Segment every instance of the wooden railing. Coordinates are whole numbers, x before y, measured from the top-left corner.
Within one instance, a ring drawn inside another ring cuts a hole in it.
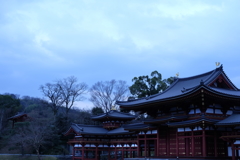
[[[133,144],[131,143],[136,143],[138,142],[136,138],[132,139],[111,139],[105,140],[107,139],[103,140],[104,139],[100,140],[86,140],[74,139],[70,139],[68,142],[69,144],[74,143],[83,143],[88,144],[86,143],[97,144],[101,144],[105,143],[103,144],[116,143],[120,143],[118,144],[123,143],[129,143]]]

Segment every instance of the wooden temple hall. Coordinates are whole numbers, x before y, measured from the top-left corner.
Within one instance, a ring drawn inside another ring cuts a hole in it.
[[[114,160],[129,158],[161,158],[165,159],[169,158],[200,159],[229,159],[236,160],[239,158],[240,142],[240,90],[232,83],[223,70],[222,65],[214,70],[194,76],[185,78],[180,78],[176,77],[173,83],[164,92],[147,97],[139,99],[124,101],[118,101],[117,104],[123,109],[142,113],[146,113],[153,118],[137,123],[135,116],[128,113],[119,112],[115,110],[96,116],[92,117],[93,120],[101,122],[101,125],[92,125],[72,124],[70,128],[65,135],[70,137],[68,143],[73,146],[73,160],[97,160],[101,159]]]

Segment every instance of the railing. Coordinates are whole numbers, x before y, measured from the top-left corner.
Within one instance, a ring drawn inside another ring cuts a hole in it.
[[[224,132],[223,131],[222,136],[227,136],[236,135],[240,135],[240,132]]]
[[[82,139],[84,140],[77,139],[79,140],[75,139],[71,139],[67,142],[70,143],[94,143],[92,144],[96,143],[94,144],[103,143],[107,144],[110,143],[137,143],[138,140],[135,138],[131,139],[109,139],[93,140],[86,140]]]
[[[103,126],[103,128],[116,128],[120,127],[121,123],[104,123]]]

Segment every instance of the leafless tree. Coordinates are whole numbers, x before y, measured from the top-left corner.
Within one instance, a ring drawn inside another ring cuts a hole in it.
[[[54,115],[56,115],[58,110],[61,106],[65,108],[66,118],[67,116],[69,111],[73,106],[75,101],[78,101],[83,100],[83,94],[85,94],[88,88],[86,83],[78,83],[78,81],[76,77],[72,76],[61,80],[59,80],[55,83],[49,83],[40,86],[40,89],[44,95],[45,96],[51,101],[52,105],[52,110],[54,113]]]
[[[80,101],[84,99],[83,94],[85,94],[87,90],[88,87],[86,83],[77,83],[77,78],[73,76],[66,78],[62,80],[59,80],[57,84],[60,89],[60,93],[63,104],[62,102],[62,104],[65,108],[66,114],[67,116],[69,111],[73,106],[75,101]]]
[[[24,152],[24,148],[26,147],[30,147],[35,150],[35,151],[37,154],[39,160],[41,159],[40,154],[40,147],[43,146],[48,143],[52,140],[53,131],[52,129],[53,121],[51,118],[51,116],[46,113],[43,115],[39,114],[39,112],[34,112],[30,114],[28,114],[32,117],[31,121],[27,122],[19,122],[16,124],[15,131],[15,135],[10,138],[12,138],[11,142],[17,145],[19,145],[22,151],[22,155]]]
[[[44,96],[45,96],[51,101],[51,105],[50,106],[54,114],[55,115],[56,115],[60,106],[62,106],[63,102],[63,100],[61,96],[61,91],[59,87],[60,86],[56,84],[46,83],[45,85],[41,85],[40,88],[40,89]]]
[[[101,81],[94,84],[90,89],[90,100],[94,105],[96,107],[100,107],[106,112],[110,111],[113,106],[114,106],[116,101],[121,100],[126,100],[129,93],[129,89],[125,81],[118,80],[120,81],[112,80],[110,80],[112,81],[107,81],[103,82]]]

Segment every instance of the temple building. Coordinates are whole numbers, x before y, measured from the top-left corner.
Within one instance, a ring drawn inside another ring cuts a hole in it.
[[[67,142],[73,146],[73,160],[86,160],[98,160],[104,157],[109,160],[114,160],[126,158],[142,157],[155,158],[174,158],[205,159],[230,159],[235,160],[239,157],[240,143],[240,90],[232,83],[223,70],[222,65],[214,70],[195,76],[184,78],[175,77],[174,82],[163,92],[143,98],[139,99],[124,101],[118,101],[117,103],[122,109],[141,113],[146,113],[153,118],[140,122],[135,122],[136,117],[130,114],[120,112],[113,110],[107,113],[97,116],[92,117],[93,120],[101,122],[103,124],[94,126],[77,124],[73,124],[64,135],[73,137]]]

